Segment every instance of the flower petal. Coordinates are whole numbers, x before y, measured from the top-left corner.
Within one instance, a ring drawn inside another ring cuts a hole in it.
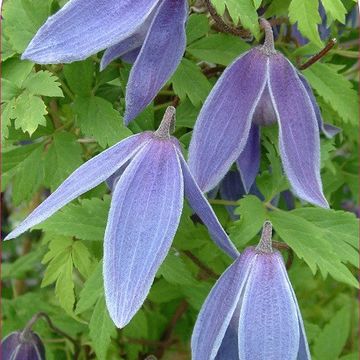
[[[192,173],[202,191],[207,192],[217,185],[244,148],[247,140],[253,114],[266,84],[266,69],[267,57],[255,48],[234,61],[224,72],[207,98],[196,122],[189,150],[189,165]]]
[[[192,355],[192,360],[214,360],[223,340],[235,310],[238,305],[241,293],[246,283],[254,258],[254,251],[245,250],[238,258],[222,275],[217,281],[209,294],[202,307],[198,316],[193,332],[191,341]]]
[[[222,199],[232,201],[237,201],[241,199],[245,195],[245,191],[238,171],[232,171],[230,170],[225,176],[223,180],[221,181],[220,186],[220,194]],[[234,214],[234,210],[236,209],[236,206],[226,205],[226,208],[232,220],[239,220],[239,215]]]
[[[134,64],[134,63],[139,55],[140,51],[141,51],[141,47],[138,48],[133,50],[129,52],[122,55],[121,58],[123,61],[129,64]]]
[[[284,275],[285,270],[281,256],[278,252],[270,254],[259,254],[254,264],[245,289],[242,305],[239,322],[238,340],[239,344],[239,358],[244,360],[261,359],[267,359],[272,360],[282,359],[295,360],[298,351],[300,338],[297,314],[290,287]]]
[[[260,137],[260,133],[259,126],[252,124],[246,144],[244,148],[236,162],[241,178],[244,188],[246,193],[249,193],[251,187],[255,181],[255,179],[259,171],[260,163],[261,152]]]
[[[95,53],[122,41],[133,33],[144,21],[149,15],[158,3],[158,0],[139,0],[135,1],[125,0],[119,0],[115,1],[107,0],[71,0],[60,10],[55,15],[51,16],[39,30],[28,46],[23,54],[22,59],[28,59],[40,64],[44,64],[68,62],[82,60]]]
[[[100,67],[100,71],[106,68],[107,65],[114,60],[137,49],[141,47],[145,39],[156,12],[156,7],[140,27],[130,36],[123,40],[117,44],[110,47],[105,51],[101,60]]]
[[[15,238],[25,231],[49,217],[65,205],[80,195],[91,189],[104,181],[129,160],[150,140],[148,134],[145,133],[132,136],[116,144],[88,161],[76,170],[40,205],[14,230],[4,240]]]
[[[341,130],[341,129],[333,125],[324,123],[321,114],[320,110],[313,92],[305,77],[299,72],[297,73],[301,81],[305,88],[313,106],[317,120],[320,132],[321,130],[327,138],[331,138],[338,134]]]
[[[134,64],[130,73],[129,79],[126,92],[126,110],[124,118],[126,124],[133,120],[154,98],[163,85],[164,85],[176,69],[184,53],[186,44],[185,23],[187,18],[188,8],[187,0],[164,0],[157,11],[139,55]]]
[[[320,173],[320,144],[318,124],[313,106],[304,86],[297,75],[296,71],[292,64],[285,58],[282,55],[278,54],[271,57],[269,75],[269,89],[275,111],[276,111],[279,124],[279,146],[284,169],[295,193],[301,198],[313,204],[327,208],[328,204],[323,194]]]
[[[183,174],[185,195],[191,207],[201,219],[207,228],[212,238],[217,245],[230,256],[236,258],[240,254],[222,227],[209,203],[199,188],[192,175],[185,160],[179,150],[177,152],[179,157]]]
[[[106,301],[110,316],[118,328],[122,328],[128,323],[144,302],[159,267],[167,254],[178,226],[183,206],[183,180],[180,165],[173,145],[170,141],[158,140],[154,139],[133,159],[118,182],[114,191],[105,235],[103,271]]]

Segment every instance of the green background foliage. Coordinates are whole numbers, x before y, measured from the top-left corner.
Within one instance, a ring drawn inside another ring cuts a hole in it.
[[[356,335],[358,331],[357,314],[358,222],[353,212],[358,209],[357,153],[358,28],[350,23],[357,11],[353,0],[298,0],[212,0],[216,10],[233,26],[241,25],[255,35],[252,44],[218,30],[200,1],[192,2],[193,10],[187,24],[187,48],[183,59],[176,72],[154,100],[127,129],[123,124],[124,96],[130,65],[117,60],[100,73],[99,68],[100,54],[73,64],[41,66],[19,59],[33,35],[48,17],[67,1],[47,0],[6,0],[3,7],[2,34],[2,236],[11,230],[77,167],[104,149],[134,133],[156,128],[166,107],[178,99],[176,135],[187,149],[197,114],[220,74],[236,57],[262,40],[257,14],[284,19],[277,28],[276,47],[297,66],[322,48],[330,37],[337,38],[337,44],[321,61],[302,72],[314,90],[325,121],[343,129],[334,139],[321,138],[322,176],[325,194],[332,210],[315,208],[296,199],[295,210],[288,211],[282,198],[275,207],[270,201],[289,186],[283,174],[277,146],[277,126],[263,130],[261,170],[255,182],[265,197],[263,202],[253,195],[245,196],[236,203],[239,220],[232,221],[225,209],[226,201],[215,199],[211,201],[220,220],[239,250],[257,242],[263,221],[270,218],[274,226],[274,239],[289,244],[294,256],[289,272],[303,315],[313,358],[317,360],[358,360]],[[151,354],[164,359],[190,359],[189,342],[197,314],[211,287],[231,261],[212,243],[204,226],[193,223],[191,209],[186,206],[171,251],[158,272],[147,301],[128,326],[121,330],[115,329],[105,307],[102,279],[102,243],[110,201],[109,189],[103,184],[74,201],[30,232],[2,245],[2,293],[3,336],[23,327],[36,312],[45,311],[57,327],[76,339],[81,348],[80,359],[142,359]],[[34,327],[45,342],[47,359],[73,359],[74,347],[70,341],[53,332],[41,321]],[[322,39],[318,26],[322,21],[321,13],[327,15],[328,37]],[[298,42],[294,27],[295,22],[305,42]],[[289,251],[283,251],[285,261],[290,256]]]

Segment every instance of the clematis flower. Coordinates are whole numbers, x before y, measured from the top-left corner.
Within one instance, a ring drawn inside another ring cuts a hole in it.
[[[62,9],[48,19],[32,40],[23,54],[21,59],[26,59],[42,64],[67,63],[84,59],[100,51],[105,50],[101,63],[102,70],[113,60],[120,57],[127,61],[135,62],[131,70],[126,92],[126,112],[124,117],[126,125],[137,116],[154,98],[158,92],[175,71],[183,55],[186,46],[185,23],[187,19],[188,11],[188,0],[70,0]]]
[[[320,173],[320,152],[319,129],[323,130],[329,137],[339,130],[330,126],[325,127],[313,94],[305,79],[283,55],[275,50],[271,26],[267,21],[262,20],[266,33],[264,45],[256,47],[236,59],[224,72],[207,98],[196,122],[189,150],[189,166],[195,179],[203,191],[207,192],[216,186],[224,176],[232,164],[236,161],[241,175],[245,190],[249,191],[259,170],[260,154],[260,127],[278,122],[279,127],[279,146],[284,170],[295,193],[301,198],[313,204],[323,207],[329,207],[323,194]]]
[[[1,342],[1,360],[45,360],[45,349],[43,344],[39,336],[35,333],[30,330],[26,329],[25,330],[13,332],[6,336]]]
[[[118,327],[124,327],[141,306],[147,295],[157,271],[168,252],[179,223],[183,205],[184,193],[190,205],[207,227],[216,244],[235,259],[239,254],[217,219],[215,214],[193,178],[183,157],[178,140],[170,135],[170,129],[174,126],[175,116],[175,108],[169,106],[157,131],[153,132],[146,132],[131,136],[109,148],[85,163],[76,170],[39,206],[13,231],[4,240],[15,238],[28,229],[43,221],[72,200],[114,175],[112,182],[114,188],[107,226],[105,231],[103,268],[106,303],[111,317]]]
[[[218,280],[208,296],[198,316],[192,336],[192,360],[258,360],[262,359],[273,360],[310,360],[310,355],[303,323],[296,297],[288,277],[281,254],[276,250],[272,249],[271,239],[272,227],[270,222],[265,222],[261,239],[257,247],[248,247]]]

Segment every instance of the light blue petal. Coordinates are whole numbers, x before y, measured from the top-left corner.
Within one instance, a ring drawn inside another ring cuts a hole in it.
[[[117,184],[113,196],[105,235],[103,268],[106,303],[111,317],[117,327],[122,328],[128,323],[144,302],[159,267],[167,254],[178,226],[183,206],[183,180],[180,166],[175,149],[171,141],[153,139],[148,145],[141,150],[126,169]]]
[[[21,58],[30,60],[40,64],[65,63],[84,59],[95,53],[118,43],[134,33],[151,13],[160,0],[118,0],[114,1],[110,0],[71,0],[60,10],[55,15],[51,16],[39,30],[28,46]]]
[[[133,120],[154,98],[175,71],[184,53],[186,44],[185,25],[188,13],[188,4],[187,0],[164,0],[160,6],[156,14],[138,57],[135,62],[130,73],[126,91],[126,109],[124,120],[126,124]]]
[[[88,161],[76,170],[59,186],[57,190],[53,193],[40,205],[14,230],[4,240],[15,238],[25,231],[49,217],[65,205],[80,195],[91,189],[104,181],[118,169],[135,155],[149,140],[148,134],[141,134],[132,136],[116,144]]]

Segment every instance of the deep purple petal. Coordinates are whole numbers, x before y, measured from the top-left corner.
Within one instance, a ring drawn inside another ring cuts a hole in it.
[[[158,3],[158,0],[119,0],[115,1],[105,0],[71,0],[59,11],[55,15],[50,17],[40,29],[32,40],[23,54],[22,58],[31,60],[37,63],[44,64],[68,62],[82,60],[95,53],[118,43],[132,34],[146,19]]]
[[[288,281],[286,279],[286,273],[280,253],[277,252],[268,254],[258,254],[247,282],[243,298],[240,314],[238,335],[239,347],[239,359],[266,359],[270,360],[287,359],[296,359],[299,347],[299,340],[300,336],[299,332],[298,319],[296,308]]]
[[[133,50],[122,55],[121,58],[123,61],[129,64],[134,64],[134,63],[139,55],[140,51],[141,51],[141,47],[138,48]]]
[[[254,260],[254,252],[245,250],[239,257],[222,275],[215,284],[204,303],[198,316],[193,332],[191,341],[192,355],[192,360],[213,360],[216,356],[237,306]]]
[[[234,61],[224,72],[207,98],[196,122],[189,150],[189,165],[193,175],[202,191],[207,192],[217,185],[231,166],[239,156],[245,146],[250,129],[252,117],[266,83],[267,57],[256,48]]]
[[[298,75],[301,81],[304,86],[311,101],[317,120],[320,132],[321,130],[327,138],[331,138],[338,134],[341,130],[341,129],[333,125],[324,123],[321,114],[320,109],[316,101],[316,99],[313,92],[311,87],[308,83],[306,79],[302,74],[298,72]]]
[[[246,144],[244,148],[236,162],[241,178],[246,193],[249,193],[251,187],[255,181],[255,179],[259,171],[260,163],[261,152],[260,137],[260,129],[256,124],[252,124]]]
[[[131,52],[135,51],[141,47],[145,39],[150,26],[156,12],[156,7],[152,12],[146,19],[142,25],[130,36],[123,40],[117,44],[110,47],[105,51],[100,64],[100,70],[103,70],[110,62]]]
[[[269,76],[269,90],[277,116],[279,124],[279,146],[284,169],[295,193],[301,198],[313,204],[323,207],[328,207],[328,204],[323,194],[320,173],[320,144],[318,124],[313,106],[304,86],[297,75],[296,70],[290,62],[280,54],[271,56]]]
[[[15,238],[25,231],[49,217],[65,205],[80,195],[91,189],[104,181],[129,160],[149,141],[149,136],[147,132],[141,134],[132,136],[121,141],[88,161],[77,169],[40,205],[14,230],[4,240]]]
[[[122,328],[128,323],[144,302],[159,267],[167,254],[178,226],[183,206],[183,181],[181,169],[175,149],[171,141],[155,140],[142,149],[131,162],[118,182],[114,191],[105,235],[103,271],[106,301],[110,316],[118,328]]]
[[[225,176],[223,180],[221,181],[220,186],[220,195],[223,200],[236,201],[240,200],[245,194],[245,190],[242,183],[239,172],[230,170]],[[236,206],[231,206],[227,205],[226,208],[232,220],[237,220],[240,216],[233,213],[236,208]]]
[[[186,44],[185,25],[188,12],[188,4],[187,0],[164,0],[157,11],[139,55],[134,64],[130,73],[129,79],[126,92],[126,112],[124,118],[126,125],[135,118],[154,98],[163,85],[164,85],[176,69],[184,53]]]
[[[239,253],[234,245],[222,227],[209,203],[204,196],[194,179],[182,154],[178,150],[178,154],[180,161],[184,179],[184,184],[185,196],[194,212],[199,216],[208,230],[212,238],[218,246],[230,256],[234,258],[238,257]]]

